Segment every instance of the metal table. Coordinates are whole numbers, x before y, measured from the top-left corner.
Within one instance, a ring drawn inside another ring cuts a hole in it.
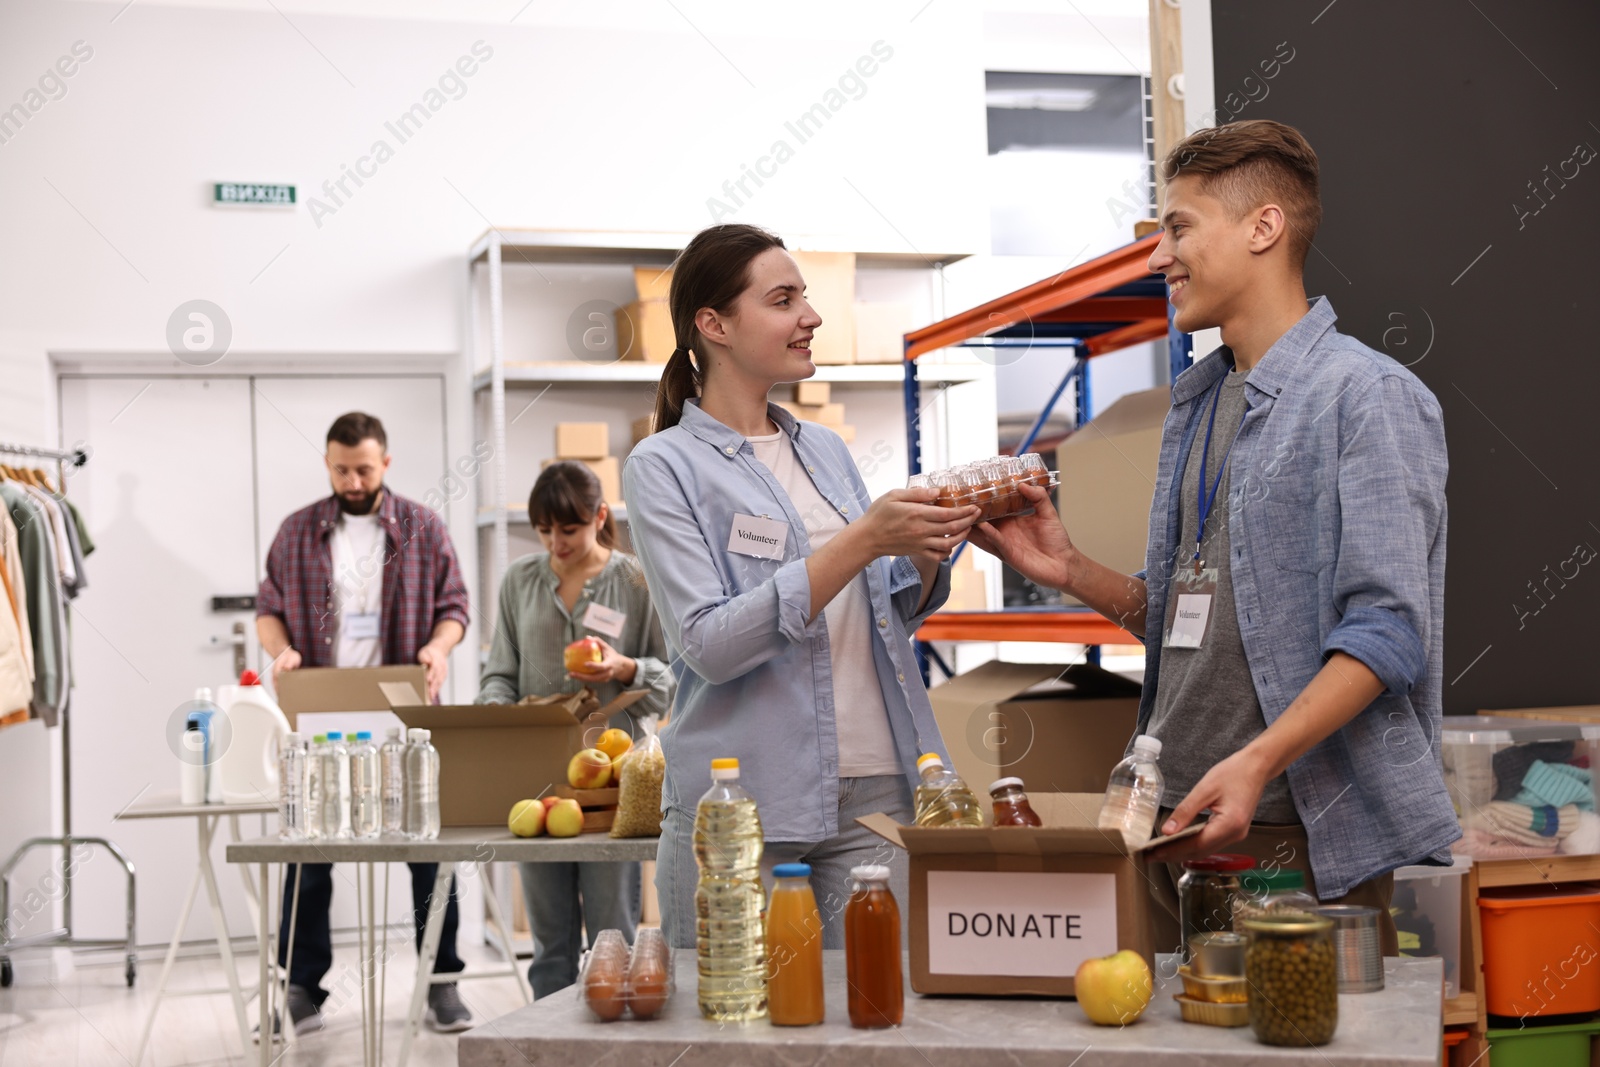
[[[502,827],[444,827],[436,840],[417,840],[392,838],[315,840],[260,839],[230,844],[225,852],[228,863],[257,864],[261,895],[265,899],[270,865],[281,864],[352,862],[358,864],[358,909],[362,915],[363,1063],[370,1066],[381,1062],[382,999],[376,983],[387,962],[375,949],[374,865],[399,862],[440,864],[430,898],[413,991],[402,1039],[399,1067],[405,1067],[423,1011],[426,991],[436,978],[432,972],[438,949],[451,874],[456,863],[473,863],[481,870],[485,864],[507,862],[605,862],[650,860],[656,858],[658,838],[613,839],[601,832],[570,838],[516,838]],[[495,895],[484,894],[490,919],[500,934],[510,974],[527,1001],[532,999],[525,987]],[[271,1032],[272,1007],[267,956],[263,952],[260,963],[260,1032],[265,1035]],[[260,1066],[270,1067],[272,1040],[260,1042]],[[260,943],[268,944],[268,909],[260,909]],[[485,975],[437,975],[440,982]],[[359,887],[363,869],[366,883],[364,900]]]
[[[132,1067],[140,1067],[188,920],[200,886],[204,883],[223,967],[229,985],[224,989],[185,990],[172,995],[209,995],[230,993],[239,1029],[243,1056],[248,1054],[251,1039],[243,993],[239,980],[211,856],[212,843],[223,818],[229,818],[232,840],[240,840],[239,815],[275,814],[276,802],[183,804],[176,791],[142,797],[114,817],[118,820],[190,818],[197,820],[197,866],[172,936],[158,980],[155,997],[145,1022]],[[253,930],[261,927],[261,902],[246,871],[241,870]],[[262,956],[266,958],[266,947],[261,948]],[[263,940],[261,946],[271,943]]]

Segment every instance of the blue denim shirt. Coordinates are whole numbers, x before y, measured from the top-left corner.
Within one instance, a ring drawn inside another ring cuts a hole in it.
[[[838,834],[839,759],[835,705],[851,694],[834,692],[828,629],[821,611],[810,623],[811,589],[805,561],[811,551],[805,526],[789,497],[742,436],[708,415],[691,399],[678,425],[654,434],[633,449],[622,474],[633,546],[644,570],[665,632],[677,688],[671,720],[660,736],[667,757],[662,809],[692,808],[710,785],[710,761],[719,757],[738,757],[743,785],[757,800],[767,840],[815,843]],[[922,579],[909,557],[875,559],[866,572],[875,626],[874,660],[898,758],[910,786],[918,780],[915,763],[920,752],[936,751],[948,760],[914,656],[910,635],[949,595],[949,564],[940,566],[932,593],[921,611]],[[817,424],[800,422],[771,404],[767,414],[787,435],[816,488],[850,523],[864,514],[871,503],[854,461],[840,436]],[[789,528],[781,560],[760,559],[727,550],[735,514],[782,520]]]
[[[1461,834],[1442,776],[1440,747],[1447,458],[1440,405],[1420,380],[1393,360],[1338,332],[1330,302],[1319,297],[1304,317],[1270,348],[1247,379],[1249,409],[1230,457],[1229,529],[1234,557],[1230,562],[1240,633],[1266,723],[1273,723],[1336,650],[1366,663],[1387,688],[1369,707],[1288,767],[1289,788],[1309,840],[1309,861],[1320,896],[1330,899],[1401,865],[1449,861],[1449,844]],[[1152,714],[1161,653],[1160,640],[1173,561],[1189,547],[1177,545],[1182,466],[1206,414],[1209,391],[1234,363],[1225,346],[1199,361],[1175,381],[1161,447],[1144,576],[1148,590],[1146,683],[1140,710],[1141,733]]]

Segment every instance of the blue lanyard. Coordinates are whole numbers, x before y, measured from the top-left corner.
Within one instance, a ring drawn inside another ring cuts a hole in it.
[[[1196,547],[1193,558],[1194,572],[1198,578],[1202,565],[1201,547],[1207,519],[1212,509],[1233,445],[1237,439],[1237,430],[1222,458],[1216,478],[1211,482],[1209,496],[1207,492],[1207,463],[1217,410],[1226,375],[1217,382],[1213,397],[1202,455],[1198,491],[1198,513]],[[1241,430],[1249,409],[1247,405],[1240,422]]]

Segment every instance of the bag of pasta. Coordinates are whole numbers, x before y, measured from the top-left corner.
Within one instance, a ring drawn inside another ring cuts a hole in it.
[[[659,836],[662,822],[661,801],[665,767],[665,755],[656,733],[657,719],[649,718],[640,723],[645,738],[620,759],[621,777],[617,814],[609,835],[614,838]]]

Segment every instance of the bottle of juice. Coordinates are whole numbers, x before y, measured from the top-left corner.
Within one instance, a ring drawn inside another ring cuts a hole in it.
[[[1159,739],[1148,735],[1140,735],[1134,739],[1132,753],[1113,768],[1098,822],[1098,828],[1103,831],[1120,833],[1128,849],[1132,850],[1148,841],[1152,834],[1164,787],[1163,777],[1157,764],[1161,746]]]
[[[810,883],[811,867],[803,863],[778,864],[772,869],[776,880],[767,910],[766,935],[769,958],[768,975],[768,1004],[770,1020],[775,1025],[801,1026],[819,1024],[824,1021],[822,950],[822,923]]]
[[[989,788],[992,801],[992,819],[995,826],[1016,826],[1041,827],[1042,821],[1032,807],[1024,790],[1022,779],[1013,776],[996,780]]]
[[[767,957],[762,913],[765,902],[759,867],[763,846],[763,833],[755,800],[740,786],[738,760],[729,758],[712,760],[712,787],[698,802],[694,832],[694,848],[700,871],[695,897],[697,924],[698,996],[701,1013],[710,1020],[734,1022],[755,1019],[767,1015]]]
[[[845,938],[848,987],[848,1013],[853,1027],[867,1029],[898,1026],[903,1020],[904,998],[899,909],[889,888],[890,870],[885,866],[871,865],[852,868],[853,889],[845,911]]]
[[[924,827],[965,826],[981,827],[983,823],[982,809],[976,796],[961,778],[946,768],[941,757],[935,753],[926,753],[918,759],[918,768],[922,779],[916,788],[914,800],[916,825]]]

